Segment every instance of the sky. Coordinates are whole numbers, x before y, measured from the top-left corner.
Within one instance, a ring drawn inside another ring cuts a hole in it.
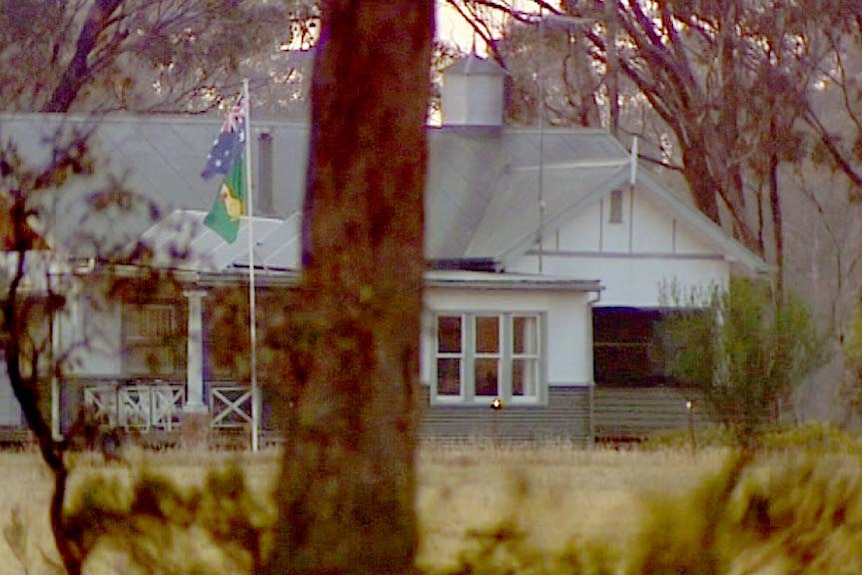
[[[444,40],[454,43],[464,49],[469,49],[472,44],[472,29],[468,23],[444,0],[436,0],[436,32],[437,36]]]
[[[460,15],[457,11],[450,6],[446,0],[435,0],[437,9],[436,16],[437,36],[444,40],[452,42],[464,50],[468,50],[472,48],[474,36],[472,28]],[[481,37],[476,36],[476,50],[479,55],[487,55],[487,47]],[[514,3],[517,7],[518,2]]]
[[[464,50],[468,50],[472,47],[473,39],[473,31],[470,25],[450,6],[446,0],[435,0],[437,11],[436,15],[437,37],[452,42]],[[529,0],[510,0],[515,9],[529,11],[535,10],[535,4]],[[476,49],[478,54],[487,56],[487,47],[481,38],[477,36],[476,41]],[[552,0],[551,5],[558,4]]]

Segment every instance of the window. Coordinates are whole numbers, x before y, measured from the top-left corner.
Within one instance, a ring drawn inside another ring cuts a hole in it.
[[[501,362],[500,335],[500,318],[496,316],[482,316],[474,318],[475,326],[474,375],[475,395],[487,397],[492,399],[500,395],[500,366]]]
[[[593,309],[594,367],[595,384],[612,387],[640,387],[662,385],[678,386],[684,384],[674,379],[669,373],[669,361],[673,351],[665,335],[664,322],[675,312],[667,309],[648,309],[607,307]]]
[[[462,316],[442,316],[438,318],[437,339],[437,395],[448,397],[462,397],[463,366],[464,360],[463,345],[464,335]]]
[[[512,317],[513,333],[512,374],[512,396],[517,397],[536,397],[539,389],[539,347],[538,318],[534,316],[516,316]]]
[[[611,191],[610,200],[609,219],[609,223],[623,223],[623,194],[622,190],[616,189]]]
[[[179,371],[183,340],[178,332],[178,320],[175,306],[167,304],[128,304],[123,307],[123,343],[125,371],[130,374],[160,376],[173,374]]]
[[[514,403],[537,403],[543,399],[540,318],[539,314],[505,313],[494,314],[476,313],[447,314],[436,315],[434,375],[432,379],[432,399],[441,403],[489,404],[495,397]]]

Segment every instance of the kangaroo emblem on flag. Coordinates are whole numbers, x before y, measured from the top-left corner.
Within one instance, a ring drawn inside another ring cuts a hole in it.
[[[220,198],[225,208],[227,215],[233,220],[237,220],[241,217],[243,209],[242,200],[235,193],[225,181],[220,188]]]

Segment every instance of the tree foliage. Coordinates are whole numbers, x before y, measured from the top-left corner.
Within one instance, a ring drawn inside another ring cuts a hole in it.
[[[799,300],[790,296],[777,306],[768,284],[746,279],[734,279],[727,289],[714,288],[706,292],[668,293],[669,303],[683,310],[671,316],[665,327],[673,350],[669,363],[672,375],[693,384],[703,392],[708,408],[741,439],[748,440],[759,427],[774,420],[778,414],[779,402],[788,398],[791,390],[814,368],[820,365],[825,357],[822,340],[817,334],[805,305]]]
[[[573,98],[573,124],[590,118],[576,112],[588,96],[573,89],[596,90],[594,98],[603,105],[603,125],[610,125],[615,107],[622,106],[620,131],[643,137],[652,151],[649,159],[684,178],[699,208],[712,219],[727,226],[749,247],[773,260],[781,271],[784,260],[784,195],[780,166],[795,164],[807,156],[819,158],[820,164],[841,174],[859,192],[862,176],[856,162],[859,146],[859,85],[850,71],[862,48],[862,8],[856,3],[836,1],[775,2],[764,0],[704,0],[700,2],[596,0],[571,0],[558,5],[539,0],[526,3],[501,0],[450,0],[490,44],[492,52],[506,67],[530,48],[518,47],[525,25],[535,28],[539,12],[587,19],[574,28],[576,40],[551,59],[550,71],[569,68],[557,63],[576,54],[589,54],[589,64],[578,67],[580,76],[593,76],[577,86],[557,76],[554,83]],[[534,86],[536,68],[547,69],[543,60],[524,76],[522,66],[512,67],[516,85]],[[551,117],[565,118],[555,108],[562,100],[548,89],[540,108]],[[489,26],[488,12],[508,14],[507,27],[497,31]],[[826,94],[834,94],[840,109],[837,119],[819,104]]]
[[[315,2],[300,0],[239,0],[226,2],[207,0],[78,0],[67,2],[48,2],[41,0],[23,0],[6,5],[0,16],[0,62],[4,63],[3,81],[0,85],[0,104],[5,111],[82,112],[121,110],[136,111],[202,111],[237,92],[242,73],[255,72],[255,93],[262,102],[264,93],[272,110],[288,108],[297,92],[296,81],[308,63],[286,56],[285,47],[307,48],[313,41],[318,12]],[[292,86],[291,95],[278,95]]]
[[[105,560],[113,553],[121,554],[122,571],[132,573],[186,573],[224,571],[235,573],[259,573],[272,536],[275,514],[268,498],[255,495],[238,462],[231,462],[226,466],[209,471],[200,487],[183,488],[155,471],[140,470],[128,483],[106,474],[95,474],[85,478],[70,499],[65,516],[66,536],[78,555],[89,561]]]

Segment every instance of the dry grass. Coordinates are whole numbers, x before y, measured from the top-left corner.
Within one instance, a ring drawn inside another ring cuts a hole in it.
[[[492,529],[503,524],[515,525],[526,533],[527,546],[553,556],[566,548],[574,539],[581,543],[600,542],[620,550],[634,545],[630,538],[642,536],[645,521],[655,515],[656,501],[684,501],[676,496],[692,493],[722,469],[727,453],[719,449],[701,451],[696,458],[683,449],[646,452],[589,451],[565,444],[518,446],[503,446],[473,442],[466,444],[431,443],[422,446],[418,459],[419,482],[417,503],[422,532],[419,564],[431,573],[454,567],[461,553],[476,546],[476,539],[468,536],[471,531]],[[47,516],[51,480],[34,453],[0,453],[3,480],[0,495],[0,526],[4,527],[0,548],[0,574],[52,573],[44,554],[54,557]],[[123,484],[130,481],[141,468],[163,473],[181,486],[201,485],[205,471],[239,458],[252,488],[264,501],[272,489],[278,463],[278,452],[268,451],[254,455],[247,453],[170,452],[162,453],[135,451],[129,455],[129,464],[104,465],[98,458],[80,455],[71,485],[72,490],[92,474],[108,474]],[[797,457],[792,451],[759,461],[755,475],[783,469]],[[853,454],[832,454],[829,469],[848,467],[848,477],[858,478],[859,457]],[[97,574],[116,571],[98,564],[90,571]],[[13,515],[20,517],[20,528],[14,528]],[[685,516],[685,507],[673,513]]]
[[[528,545],[547,552],[561,551],[572,539],[612,541],[624,545],[627,537],[634,535],[640,523],[639,506],[646,497],[686,492],[699,484],[704,478],[720,469],[725,458],[724,452],[715,450],[702,453],[695,458],[683,451],[640,452],[634,451],[588,450],[564,444],[535,446],[445,445],[426,446],[420,454],[418,507],[423,533],[419,559],[420,565],[436,568],[451,566],[468,543],[464,536],[471,530],[491,528],[506,521],[526,529]]]
[[[621,539],[635,532],[638,504],[644,494],[677,492],[688,489],[719,468],[723,458],[720,452],[703,453],[695,460],[687,453],[672,451],[655,453],[588,451],[565,444],[535,446],[496,446],[481,443],[459,444],[434,443],[423,446],[419,456],[418,510],[422,527],[421,565],[438,568],[454,564],[459,552],[468,545],[464,535],[472,529],[489,528],[507,519],[529,527],[531,545],[552,551],[563,547],[573,537]],[[42,554],[53,557],[53,546],[48,526],[47,508],[50,495],[50,478],[35,453],[0,453],[3,480],[0,495],[0,525],[11,526],[14,509],[19,514],[25,534],[0,540],[0,575],[24,573],[24,568],[11,549],[24,539],[25,561],[31,573],[49,572]],[[279,458],[274,450],[255,455],[246,453],[172,452],[158,453],[134,451],[129,456],[130,465],[116,464],[104,465],[96,456],[80,455],[70,486],[72,493],[91,473],[108,474],[125,484],[142,467],[163,473],[181,485],[199,485],[206,470],[240,457],[249,482],[265,498],[271,489]]]

